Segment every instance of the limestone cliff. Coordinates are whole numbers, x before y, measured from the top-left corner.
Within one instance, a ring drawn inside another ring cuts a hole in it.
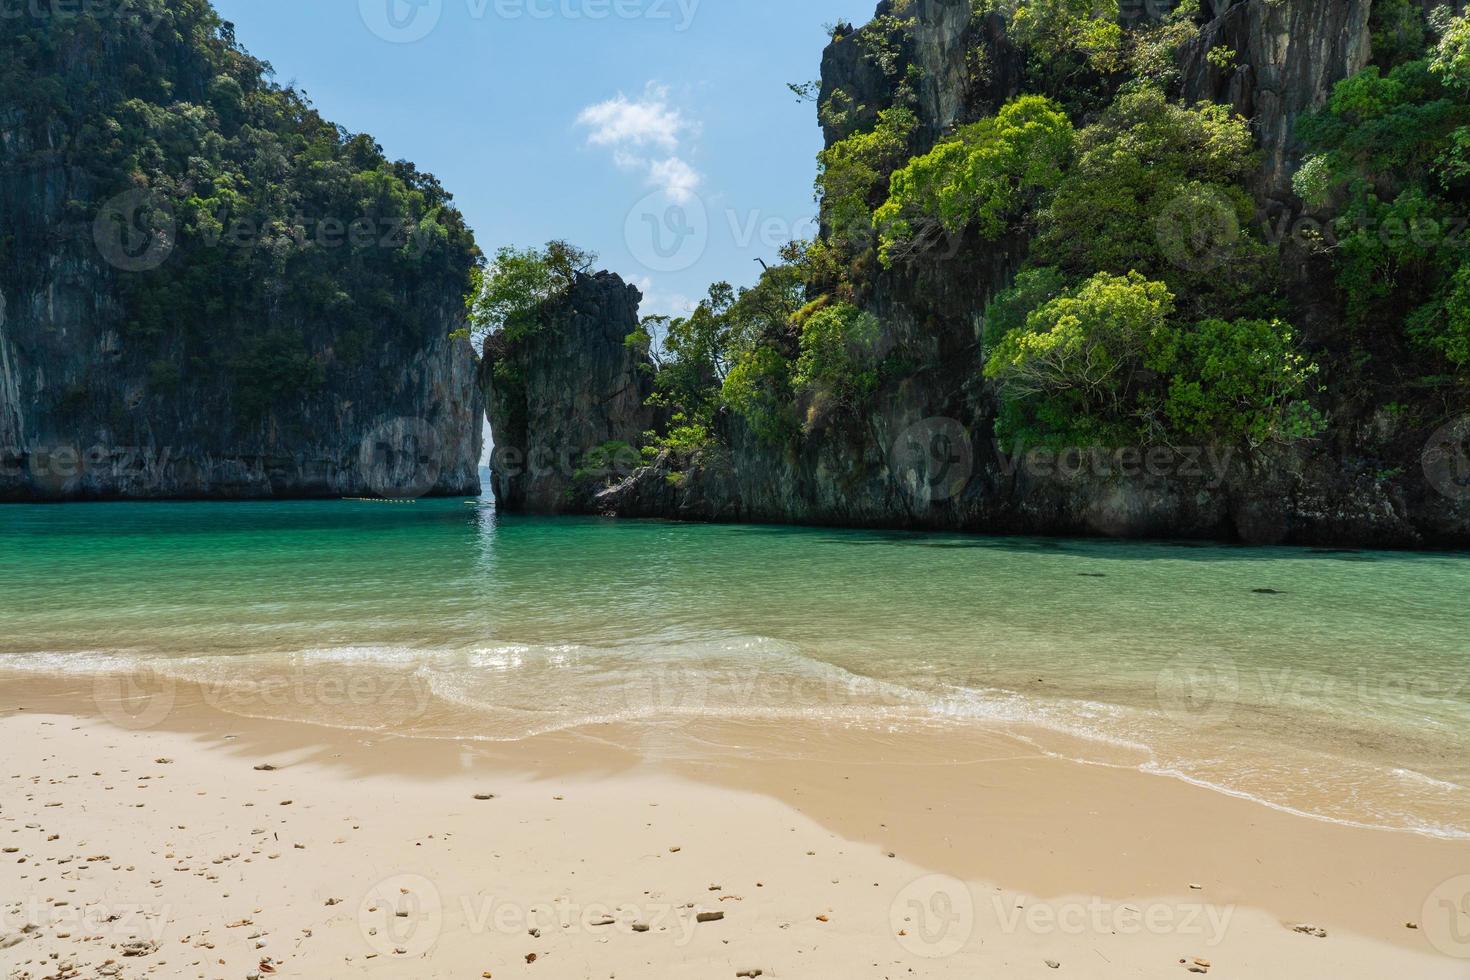
[[[111,9],[16,8],[0,34],[0,501],[477,494],[482,412],[469,342],[451,337],[464,325],[463,296],[479,252],[434,178],[405,163],[388,163],[370,138],[345,133],[321,118],[300,96],[269,81],[268,67],[243,52],[204,0],[141,0]]]
[[[1294,126],[1303,113],[1324,104],[1335,83],[1367,66],[1372,55],[1369,22],[1372,0],[1335,0],[1331,4],[1299,0],[1275,4],[1252,0],[1228,6],[1222,15],[1208,22],[1182,53],[1182,95],[1192,101],[1206,100],[1226,104],[1251,121],[1259,144],[1265,154],[1257,186],[1258,197],[1280,200],[1291,196],[1290,180],[1301,160]],[[1211,53],[1222,49],[1234,53],[1232,60],[1211,60]]]
[[[579,275],[567,294],[543,310],[534,333],[513,338],[500,331],[486,339],[479,375],[495,443],[491,464],[491,485],[498,505],[508,510],[541,513],[576,513],[591,510],[593,493],[638,467],[636,447],[658,419],[647,401],[653,392],[653,366],[645,350],[628,339],[639,327],[640,292],[614,274],[602,273],[594,276]]]
[[[983,379],[979,336],[985,304],[1011,278],[1028,245],[1020,236],[984,244],[966,235],[916,262],[871,275],[863,305],[881,321],[882,345],[910,352],[914,367],[903,376],[882,381],[861,424],[811,424],[786,448],[762,443],[736,414],[720,416],[720,445],[690,469],[667,457],[599,494],[598,507],[606,513],[708,520],[762,521],[1018,533],[1211,538],[1259,543],[1441,547],[1470,545],[1470,422],[1431,404],[1414,421],[1365,397],[1356,382],[1328,377],[1321,398],[1331,427],[1321,438],[1294,446],[1245,452],[1210,446],[1008,455],[994,441],[995,396]],[[1335,83],[1362,69],[1370,60],[1369,0],[1240,0],[1207,5],[1196,36],[1181,53],[1176,98],[1225,102],[1249,119],[1265,156],[1254,189],[1262,222],[1301,213],[1289,181],[1301,159],[1294,126],[1303,113],[1322,104]],[[918,0],[916,28],[876,58],[859,33],[842,25],[823,58],[822,103],[839,96],[844,111],[822,118],[828,143],[870,126],[879,110],[893,101],[900,80],[916,76],[921,152],[954,124],[987,115],[1016,92],[1026,69],[1000,15],[972,16],[969,0]],[[1336,328],[1337,307],[1322,291],[1332,274],[1291,252],[1289,242],[1281,255],[1309,344],[1325,344]],[[900,5],[883,3],[879,22]]]

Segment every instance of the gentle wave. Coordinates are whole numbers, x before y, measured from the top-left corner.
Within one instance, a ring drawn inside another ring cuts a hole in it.
[[[1290,813],[1346,826],[1407,832],[1445,839],[1470,839],[1470,825],[1429,816],[1430,812],[1470,813],[1470,789],[1411,769],[1333,758],[1335,784],[1360,789],[1338,806],[1309,806],[1284,791],[1264,791],[1262,784],[1312,783],[1313,761],[1276,746],[1271,764],[1254,767],[1250,755],[1232,759],[1225,773],[1220,760],[1201,757],[1197,747],[1139,707],[1081,699],[1049,698],[998,688],[939,685],[933,690],[871,677],[808,655],[795,644],[761,636],[728,635],[695,642],[666,640],[605,646],[513,643],[462,648],[360,645],[216,656],[162,656],[133,651],[45,651],[0,655],[0,670],[73,676],[123,674],[142,670],[203,687],[210,704],[241,717],[310,723],[345,730],[401,733],[412,737],[508,742],[593,726],[700,718],[763,721],[814,721],[857,726],[937,723],[1000,727],[1050,756],[1078,762],[1136,769]],[[432,700],[466,713],[481,723],[468,731],[440,732],[430,722]],[[1063,737],[1028,737],[1021,726]]]

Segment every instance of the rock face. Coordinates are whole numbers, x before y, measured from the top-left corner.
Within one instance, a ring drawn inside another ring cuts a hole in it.
[[[658,419],[647,403],[653,391],[653,366],[645,350],[627,340],[639,327],[640,292],[616,275],[604,272],[594,276],[579,276],[566,297],[544,311],[539,328],[529,336],[514,340],[499,332],[486,340],[479,376],[495,443],[491,467],[493,491],[498,505],[508,510],[555,514],[588,512],[593,492],[613,477],[633,472],[639,458],[633,449]]]
[[[86,255],[84,245],[60,246],[48,259],[48,280],[19,295],[0,295],[0,502],[135,499],[238,499],[370,496],[478,495],[482,409],[469,342],[449,338],[464,316],[453,296],[424,320],[416,351],[383,346],[368,363],[350,372],[329,371],[323,387],[269,408],[264,416],[245,425],[236,417],[231,390],[183,382],[167,395],[150,390],[150,363],[133,356],[122,338],[123,309],[114,292],[114,270]]]
[[[933,261],[878,276],[869,307],[881,320],[886,341],[919,351],[922,369],[879,390],[864,433],[836,426],[808,434],[788,451],[764,446],[733,416],[722,420],[727,451],[718,451],[681,478],[670,479],[668,459],[603,493],[598,501],[608,513],[718,520],[1121,536],[1175,536],[1245,542],[1440,547],[1470,543],[1470,419],[1432,433],[1399,423],[1394,415],[1336,397],[1329,436],[1304,447],[1249,455],[1213,447],[1006,455],[991,437],[996,404],[980,379],[978,332],[984,303],[1011,278],[1026,249],[1023,240],[987,245],[963,240]],[[1267,154],[1257,191],[1263,213],[1292,210],[1291,176],[1300,161],[1294,120],[1323,102],[1336,83],[1370,62],[1369,0],[1246,0],[1222,4],[1184,56],[1179,97],[1225,101],[1250,119]],[[919,110],[930,141],[953,124],[984,115],[1016,92],[1022,68],[997,16],[967,20],[967,0],[921,0],[912,60],[923,68]],[[845,36],[823,56],[823,94],[844,91],[870,110],[891,96],[891,85]],[[986,74],[980,86],[963,67],[963,49],[975,45],[985,51]],[[1206,56],[1220,45],[1236,52],[1232,69],[1221,69]],[[1304,286],[1321,270],[1299,271]],[[828,125],[829,141],[846,134]]]
[[[330,200],[291,169],[310,149],[324,170],[362,171],[420,201],[443,198],[436,182],[405,164],[389,164],[367,137],[346,137],[308,108],[274,132],[247,112],[243,91],[291,107],[304,106],[295,95],[273,86],[206,4],[150,3],[135,9],[158,14],[166,29],[116,11],[14,12],[0,34],[0,55],[28,85],[0,89],[0,502],[112,499],[477,495],[483,414],[470,344],[450,336],[464,326],[463,292],[477,254],[455,211],[421,240],[390,241],[389,212]],[[204,239],[201,217],[178,205],[211,192],[206,154],[231,139],[255,143],[273,179],[250,189],[312,219],[378,220],[370,241],[314,236],[298,227],[256,226],[248,237]],[[155,150],[148,145],[158,120],[189,119]],[[344,291],[348,268],[372,289]],[[223,269],[269,269],[269,275],[215,273],[210,260]],[[87,143],[110,131],[102,150]]]
[[[1287,0],[1283,2],[1248,1],[1228,6],[1221,15],[1205,25],[1197,39],[1186,47],[1182,57],[1184,95],[1188,100],[1224,103],[1249,120],[1265,155],[1257,186],[1258,196],[1280,199],[1290,197],[1290,179],[1300,162],[1300,149],[1295,136],[1295,122],[1304,112],[1324,105],[1335,83],[1367,66],[1371,58],[1370,0]],[[1234,65],[1225,68],[1211,62],[1209,54],[1222,48],[1235,53]]]
[[[912,353],[916,369],[881,386],[860,429],[836,419],[811,427],[791,445],[764,445],[737,416],[721,416],[721,446],[681,474],[667,457],[598,492],[593,506],[603,513],[642,517],[939,529],[996,533],[1198,538],[1249,542],[1398,547],[1470,545],[1470,418],[1422,427],[1357,399],[1354,391],[1328,392],[1330,432],[1306,445],[1251,454],[1213,447],[1006,454],[994,441],[995,399],[982,379],[981,318],[988,299],[1008,284],[1027,251],[1023,238],[988,244],[966,238],[922,262],[876,274],[865,305],[881,322],[882,342]],[[1227,101],[1249,119],[1269,152],[1256,192],[1262,214],[1294,210],[1289,179],[1300,158],[1292,131],[1297,117],[1323,102],[1335,83],[1362,68],[1369,60],[1368,0],[1243,0],[1224,4],[1185,53],[1180,98]],[[918,0],[919,25],[896,70],[883,72],[851,32],[843,32],[823,56],[822,100],[844,92],[855,112],[824,122],[828,143],[846,135],[891,102],[906,59],[924,68],[918,99],[924,140],[931,142],[951,126],[990,113],[1018,90],[1024,68],[997,15],[972,19],[968,0]],[[1335,318],[1331,304],[1312,309],[1303,312],[1308,331]],[[1221,44],[1235,52],[1234,67],[1222,71],[1206,55]],[[966,71],[962,52],[977,45],[984,53],[984,74]],[[1323,271],[1303,265],[1297,269],[1305,296]]]

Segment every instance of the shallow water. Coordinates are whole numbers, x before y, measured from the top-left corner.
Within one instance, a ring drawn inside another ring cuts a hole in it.
[[[111,504],[0,508],[0,669],[126,674],[97,687],[102,702],[174,677],[203,683],[213,703],[237,714],[430,736],[512,739],[615,719],[668,727],[690,717],[822,718],[841,725],[1001,725],[1058,754],[1104,764],[1141,767],[1323,818],[1449,836],[1470,836],[1470,556],[1025,539],[502,517],[486,504],[427,500],[416,503]],[[124,722],[150,723],[142,707]]]

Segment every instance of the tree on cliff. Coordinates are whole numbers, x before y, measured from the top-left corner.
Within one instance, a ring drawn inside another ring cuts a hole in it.
[[[507,340],[518,340],[534,332],[544,320],[545,307],[568,294],[579,276],[589,274],[598,257],[594,254],[561,240],[553,240],[543,248],[518,249],[510,246],[500,248],[488,269],[478,269],[473,273],[468,303],[471,337],[477,350],[481,348],[487,336],[503,331]]]

